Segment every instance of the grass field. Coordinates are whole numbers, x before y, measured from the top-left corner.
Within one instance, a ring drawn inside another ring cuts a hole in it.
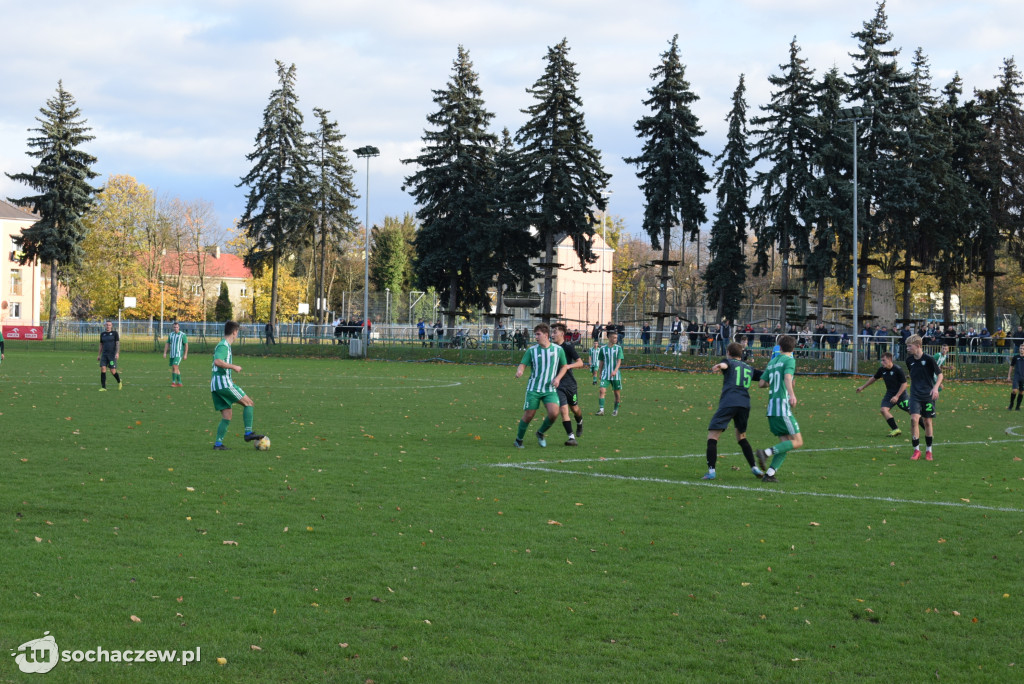
[[[218,420],[208,396],[209,356],[195,355],[183,364],[185,388],[171,389],[166,362],[157,354],[125,354],[121,364],[126,387],[101,394],[95,354],[16,351],[0,365],[4,579],[0,593],[5,653],[50,631],[61,651],[104,649],[202,650],[196,663],[59,663],[44,677],[22,674],[11,657],[0,665],[0,681],[614,682],[747,681],[1021,681],[1024,664],[1024,521],[1024,412],[1007,413],[1008,384],[952,383],[941,393],[934,463],[910,462],[909,418],[898,413],[904,436],[893,440],[876,410],[882,387],[855,394],[860,378],[797,377],[798,415],[807,446],[790,455],[773,486],[751,478],[730,432],[721,441],[718,481],[702,483],[707,422],[718,402],[720,376],[651,371],[626,372],[620,416],[587,417],[578,449],[564,448],[561,427],[553,426],[545,450],[528,434],[525,452],[511,448],[526,383],[504,367],[243,357],[236,380],[256,401],[256,429],[273,438],[270,452],[258,452],[241,442],[241,412],[237,410],[225,453],[210,450]],[[757,391],[749,436],[756,449],[772,444],[763,415],[765,393]],[[588,414],[596,407],[596,391],[583,374],[580,391]]]

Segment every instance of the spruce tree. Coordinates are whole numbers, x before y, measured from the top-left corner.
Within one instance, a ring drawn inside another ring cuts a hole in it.
[[[422,225],[415,240],[416,252],[415,269],[419,283],[424,289],[432,287],[446,300],[447,327],[451,336],[459,308],[489,306],[488,289],[494,275],[482,268],[477,256],[489,237],[493,220],[494,147],[497,138],[487,129],[494,114],[487,112],[468,51],[460,44],[449,82],[444,89],[433,91],[438,110],[427,116],[427,123],[434,127],[425,131],[422,138],[424,145],[419,156],[402,162],[416,165],[419,169],[405,180],[404,188],[415,198],[418,207],[416,215]]]
[[[730,321],[737,317],[741,306],[746,275],[745,247],[747,238],[747,225],[749,218],[750,171],[752,164],[747,136],[746,117],[748,107],[744,98],[746,89],[742,74],[732,97],[732,107],[726,118],[728,131],[725,149],[714,160],[716,166],[715,179],[717,202],[717,214],[711,230],[709,246],[710,261],[704,275],[705,284],[709,300],[721,316]]]
[[[309,172],[309,151],[295,87],[296,71],[294,64],[287,66],[277,60],[278,86],[271,94],[263,116],[263,123],[256,136],[255,149],[245,157],[254,165],[237,186],[249,186],[245,209],[239,223],[251,242],[250,249],[244,258],[246,266],[259,273],[269,264],[272,270],[271,300],[269,322],[275,325],[278,299],[278,276],[281,259],[301,238],[311,219]]]
[[[99,175],[91,170],[97,159],[79,147],[94,139],[73,97],[59,81],[56,94],[40,109],[39,128],[29,130],[39,135],[28,139],[29,155],[40,160],[29,173],[7,174],[9,178],[27,185],[39,194],[9,199],[13,204],[30,210],[39,216],[38,221],[13,238],[22,252],[20,264],[37,260],[50,266],[50,296],[47,338],[52,338],[57,314],[58,283],[68,284],[74,272],[81,264],[84,255],[81,247],[86,234],[83,217],[90,207],[98,190],[87,182]]]
[[[355,216],[353,200],[359,197],[353,183],[354,170],[343,144],[344,135],[340,132],[337,122],[329,120],[329,112],[320,108],[313,108],[318,123],[316,130],[310,133],[309,147],[310,151],[309,173],[312,213],[310,242],[315,255],[319,250],[319,268],[315,268],[316,274],[315,299],[324,304],[317,310],[317,322],[322,325],[326,322],[327,274],[328,244],[337,245],[353,233],[359,222]]]
[[[780,317],[780,323],[786,330],[788,297],[794,292],[790,289],[790,259],[795,256],[803,261],[810,252],[810,233],[808,197],[814,178],[814,159],[816,148],[813,71],[807,67],[794,37],[790,45],[788,62],[780,66],[781,74],[770,76],[769,81],[774,88],[769,104],[760,107],[765,114],[752,120],[757,140],[754,144],[756,152],[755,163],[763,162],[767,168],[757,173],[754,184],[761,191],[761,198],[752,211],[752,225],[757,238],[755,276],[769,271],[769,252],[773,247],[782,255]]]
[[[941,232],[933,267],[943,293],[943,320],[946,325],[952,324],[951,305],[953,288],[971,278],[970,267],[975,238],[987,218],[981,195],[982,179],[981,148],[984,142],[986,131],[982,124],[980,108],[974,100],[961,101],[964,86],[958,73],[953,78],[943,89],[943,99],[935,113],[953,177],[948,181],[949,194],[942,198],[943,206],[939,212],[945,216],[945,229]]]
[[[1005,244],[1016,258],[1024,264],[1024,116],[1021,90],[1024,80],[1012,57],[1004,60],[997,88],[979,91],[977,97],[983,109],[983,122],[987,134],[981,148],[983,202],[987,210],[987,216],[975,238],[976,249],[981,262],[981,268],[977,273],[985,278],[985,309],[986,325],[993,333],[996,329],[994,281],[997,249]]]
[[[816,319],[823,322],[825,278],[833,277],[844,290],[852,279],[852,189],[850,179],[852,163],[851,128],[848,123],[839,122],[838,116],[849,87],[837,69],[833,66],[815,86],[814,97],[816,113],[815,124],[816,143],[813,163],[815,176],[810,186],[807,201],[807,215],[812,227],[810,242],[810,252],[805,259],[805,278],[817,286]]]
[[[497,285],[497,297],[494,339],[498,339],[497,326],[504,312],[503,295],[505,287],[528,290],[535,276],[535,269],[529,260],[540,253],[541,245],[537,237],[530,232],[529,204],[523,184],[520,159],[509,131],[506,127],[502,132],[495,154],[495,189],[493,235],[487,246],[490,265],[487,270],[495,274]]]
[[[884,2],[878,2],[874,17],[863,24],[861,31],[852,34],[859,41],[859,51],[851,54],[855,63],[853,72],[847,75],[851,85],[849,101],[871,110],[871,118],[858,127],[859,173],[859,270],[859,285],[858,308],[863,312],[869,255],[884,248],[886,233],[900,209],[901,198],[894,189],[903,186],[902,166],[892,163],[902,144],[906,144],[905,123],[900,121],[904,110],[900,92],[909,87],[909,77],[897,64],[899,49],[888,47],[893,37],[888,30]]]
[[[517,132],[515,140],[520,146],[520,182],[530,207],[531,220],[543,245],[544,284],[542,319],[548,321],[558,315],[553,310],[553,287],[556,243],[568,235],[582,267],[594,262],[593,241],[596,210],[603,211],[607,203],[601,195],[611,176],[603,170],[599,151],[593,147],[592,136],[586,127],[580,98],[577,93],[578,74],[574,63],[569,60],[567,39],[563,39],[558,45],[548,49],[544,74],[527,90],[537,102],[523,111],[530,118]]]
[[[233,319],[233,306],[229,296],[228,286],[223,280],[220,285],[219,295],[215,304],[215,320],[218,322],[225,322]]]
[[[702,197],[707,191],[711,179],[702,165],[702,158],[710,156],[700,145],[698,139],[705,134],[691,108],[699,99],[685,79],[685,67],[681,62],[676,34],[651,75],[655,83],[648,91],[650,97],[642,103],[651,109],[651,114],[638,120],[634,128],[644,143],[641,155],[623,160],[640,168],[637,172],[645,198],[644,227],[651,239],[652,248],[662,250],[656,344],[661,345],[664,327],[672,228],[677,225],[682,225],[682,238],[698,239],[700,225],[706,221],[706,210]]]

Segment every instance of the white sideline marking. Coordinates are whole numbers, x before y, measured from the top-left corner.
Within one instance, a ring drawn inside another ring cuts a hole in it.
[[[621,475],[588,471],[565,470],[547,466],[559,463],[600,463],[618,461],[635,461],[639,460],[704,458],[705,454],[671,455],[582,459],[563,459],[517,463],[494,463],[491,467],[513,468],[555,474],[565,474],[627,481],[709,487],[722,489],[791,496],[804,496],[839,499],[947,507],[1001,512],[1024,513],[1024,509],[1009,507],[988,506],[963,502],[926,501],[891,497],[822,492],[794,491],[773,488],[723,484],[712,481],[696,480],[675,480],[663,478]],[[807,449],[802,449],[801,453],[873,449],[892,449],[896,446],[861,446]],[[991,440],[953,443],[947,442],[936,446],[952,446],[985,444],[1018,443],[1023,439]],[[740,455],[739,451],[728,455]]]

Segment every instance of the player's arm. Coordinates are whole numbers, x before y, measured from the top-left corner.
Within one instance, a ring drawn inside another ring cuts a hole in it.
[[[1018,359],[1018,357],[1014,357],[1011,361],[1008,371],[1007,380],[1009,382],[1011,381],[1013,372]],[[0,350],[2,350],[2,342],[0,342]]]
[[[185,337],[184,340],[184,350],[183,360],[187,359],[188,353],[188,344],[187,337]]]
[[[711,369],[711,372],[726,372],[728,368],[728,364],[724,361],[714,365]]]
[[[241,372],[242,370],[241,366],[236,365],[230,363],[223,359],[215,358],[213,364],[218,367],[223,368],[229,369],[236,372]]]
[[[165,359],[169,351],[169,339],[165,344],[164,353],[163,351],[163,356]]]
[[[119,358],[120,345],[119,334],[115,332],[115,359]]]
[[[520,378],[523,374],[525,371],[526,365],[522,363],[518,365],[517,370],[515,376],[516,378]]]
[[[561,380],[569,368],[564,350],[562,347],[558,346],[557,351],[557,355],[559,362],[559,371],[552,383],[553,387],[557,388]]]
[[[794,385],[794,376],[790,373],[784,374],[784,382],[789,398],[789,402],[791,406],[796,406],[797,402]]]
[[[871,377],[868,381],[861,386],[856,389],[856,391],[858,394],[875,382],[877,378]]]
[[[900,397],[907,391],[908,387],[908,381],[904,380],[896,394],[890,400],[893,405],[897,404]]]
[[[937,399],[944,379],[944,374],[940,371],[937,376],[937,378],[933,387],[931,394],[932,399],[935,400]]]

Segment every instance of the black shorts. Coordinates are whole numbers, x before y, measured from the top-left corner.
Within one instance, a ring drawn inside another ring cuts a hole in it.
[[[909,413],[913,415],[917,414],[923,417],[930,418],[936,416],[936,402],[929,397],[925,399],[921,399],[911,396],[909,403]]]
[[[1016,389],[1021,392],[1024,392],[1024,379],[1019,378],[1015,377],[1011,381],[1011,388]]]
[[[891,401],[894,395],[890,393],[886,393],[880,404],[880,408],[899,408],[905,411],[909,411],[909,401],[906,391],[900,395],[900,396],[897,402],[894,405]]]
[[[108,355],[104,353],[101,355],[100,366],[110,368],[115,370],[117,366],[117,362],[114,355]]]
[[[560,407],[566,405],[572,407],[578,406],[578,401],[577,386],[559,386],[557,389],[557,393]]]
[[[731,407],[720,407],[713,416],[708,427],[708,431],[726,430],[731,420],[736,430],[742,433],[746,433],[750,410],[750,407],[743,407],[733,406]]]

